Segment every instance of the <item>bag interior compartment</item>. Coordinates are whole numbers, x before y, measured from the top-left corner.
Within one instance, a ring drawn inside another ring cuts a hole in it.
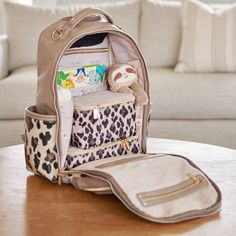
[[[65,52],[59,63],[59,70],[62,69],[78,68],[79,67],[91,65],[105,65],[108,67],[110,66],[109,55],[109,41],[107,35],[108,34],[92,34],[94,35],[89,35],[82,38],[74,42],[72,46]]]
[[[138,138],[137,136],[133,136],[131,137],[104,144],[94,148],[86,149],[80,149],[73,146],[70,146],[67,157],[65,163],[64,169],[69,170],[78,166],[85,163],[101,159],[118,156],[132,154],[136,154],[140,152],[140,147],[139,143]]]
[[[102,50],[100,49],[81,49],[68,51],[61,59],[57,73],[57,84],[59,88],[70,89],[72,96],[80,96],[99,91],[107,90],[107,85],[105,77],[106,77],[106,73],[109,68],[110,64],[109,57],[109,52],[108,48]]]
[[[94,34],[88,35],[74,42],[69,49],[78,48],[88,48],[86,47],[95,48],[99,48],[106,47],[108,46],[108,42],[107,33],[96,33],[98,34]]]
[[[25,124],[24,122],[25,130],[25,155],[26,165],[27,169],[36,174],[44,176],[53,182],[57,181],[58,175],[58,167],[59,163],[58,162],[56,140],[56,131],[57,121],[56,116],[52,115],[45,115],[36,113],[36,109],[34,105],[30,107],[26,108],[25,115]]]
[[[111,64],[111,53],[108,39],[107,34],[95,34],[93,35],[89,35],[89,43],[85,39],[87,36],[76,41],[64,54],[59,63],[58,67],[57,76],[57,80],[58,88],[70,89],[72,96],[82,96],[94,92],[107,90],[107,85],[105,79],[107,70],[108,70]]]
[[[91,48],[89,49],[69,49],[64,55],[60,61],[59,66],[59,70],[63,70],[88,66],[93,65],[105,65],[108,69],[110,65],[109,56],[109,48]]]
[[[59,62],[57,82],[57,88],[58,104],[60,116],[59,138],[61,144],[60,148],[61,162],[61,167],[63,167],[65,162],[69,145],[84,149],[89,149],[118,140],[134,136],[139,135],[139,143],[141,145],[142,119],[139,119],[137,127],[136,115],[137,111],[136,106],[134,106],[135,97],[131,94],[114,93],[110,91],[107,82],[106,74],[108,69],[114,64],[118,62],[114,56],[113,48],[111,44],[110,33],[104,33],[102,34],[95,34],[86,36],[74,42],[70,48],[65,51],[63,56]],[[142,72],[140,62],[134,58],[128,51],[127,63],[138,67],[137,70],[138,74],[142,76]],[[71,132],[68,128],[72,120],[72,127]],[[70,115],[68,111],[74,108],[74,112]],[[71,134],[69,139],[68,134],[69,130]],[[119,46],[114,44],[115,47]]]
[[[79,148],[86,149],[94,147],[115,141],[133,136],[135,136],[137,132],[136,127],[136,113],[134,103],[134,96],[130,94],[123,94],[106,91],[102,92],[91,94],[81,97],[74,99],[74,107],[75,109],[73,119],[71,144]]]

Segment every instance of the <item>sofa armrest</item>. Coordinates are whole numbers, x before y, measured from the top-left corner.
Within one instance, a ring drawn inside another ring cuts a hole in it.
[[[8,43],[7,36],[5,35],[0,35],[0,80],[7,76],[9,72],[8,69]]]

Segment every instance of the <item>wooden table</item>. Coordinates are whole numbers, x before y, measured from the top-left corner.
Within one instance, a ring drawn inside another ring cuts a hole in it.
[[[51,183],[45,179],[31,174],[26,171],[24,163],[23,146],[19,145],[0,149],[0,236],[7,236],[36,235],[45,236],[61,235],[65,236],[78,235],[119,235],[123,236],[128,235],[174,235],[203,236],[207,235],[214,236],[218,235],[231,236],[236,236],[236,150],[203,144],[161,139],[149,139],[148,146],[150,152],[160,152],[175,153],[187,156],[193,160],[218,184],[222,191],[223,195],[223,202],[222,211],[218,214],[210,217],[199,219],[168,225],[153,223],[140,218],[129,211],[113,195],[105,196],[98,196],[94,194],[75,190],[72,186],[66,185],[60,186]]]

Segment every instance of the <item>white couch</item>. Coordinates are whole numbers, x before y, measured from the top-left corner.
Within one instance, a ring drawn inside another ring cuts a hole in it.
[[[103,8],[112,14],[115,21],[137,41],[140,46],[146,60],[149,70],[150,90],[153,107],[152,117],[149,130],[149,136],[155,137],[188,140],[213,144],[236,148],[236,95],[235,91],[236,85],[236,73],[175,73],[173,69],[177,61],[181,37],[181,21],[180,2],[164,2],[152,0],[148,1],[138,1],[118,3],[101,4],[96,6]],[[81,6],[58,7],[57,9],[20,6],[8,3],[6,6],[7,36],[0,36],[0,84],[0,146],[12,145],[21,142],[20,135],[23,131],[23,117],[25,106],[35,104],[36,83],[37,79],[36,62],[37,39],[41,30],[51,22],[66,15],[74,14]]]

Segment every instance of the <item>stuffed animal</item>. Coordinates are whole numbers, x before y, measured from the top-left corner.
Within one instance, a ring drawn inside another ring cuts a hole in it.
[[[130,65],[124,64],[117,64],[113,66],[112,66],[110,70],[109,71],[108,78],[108,82],[110,86],[111,91],[122,93],[133,93],[135,97],[135,104],[138,105],[143,105],[147,104],[148,100],[148,97],[144,89],[138,84],[137,79],[138,81],[138,76],[136,71],[135,68]]]

